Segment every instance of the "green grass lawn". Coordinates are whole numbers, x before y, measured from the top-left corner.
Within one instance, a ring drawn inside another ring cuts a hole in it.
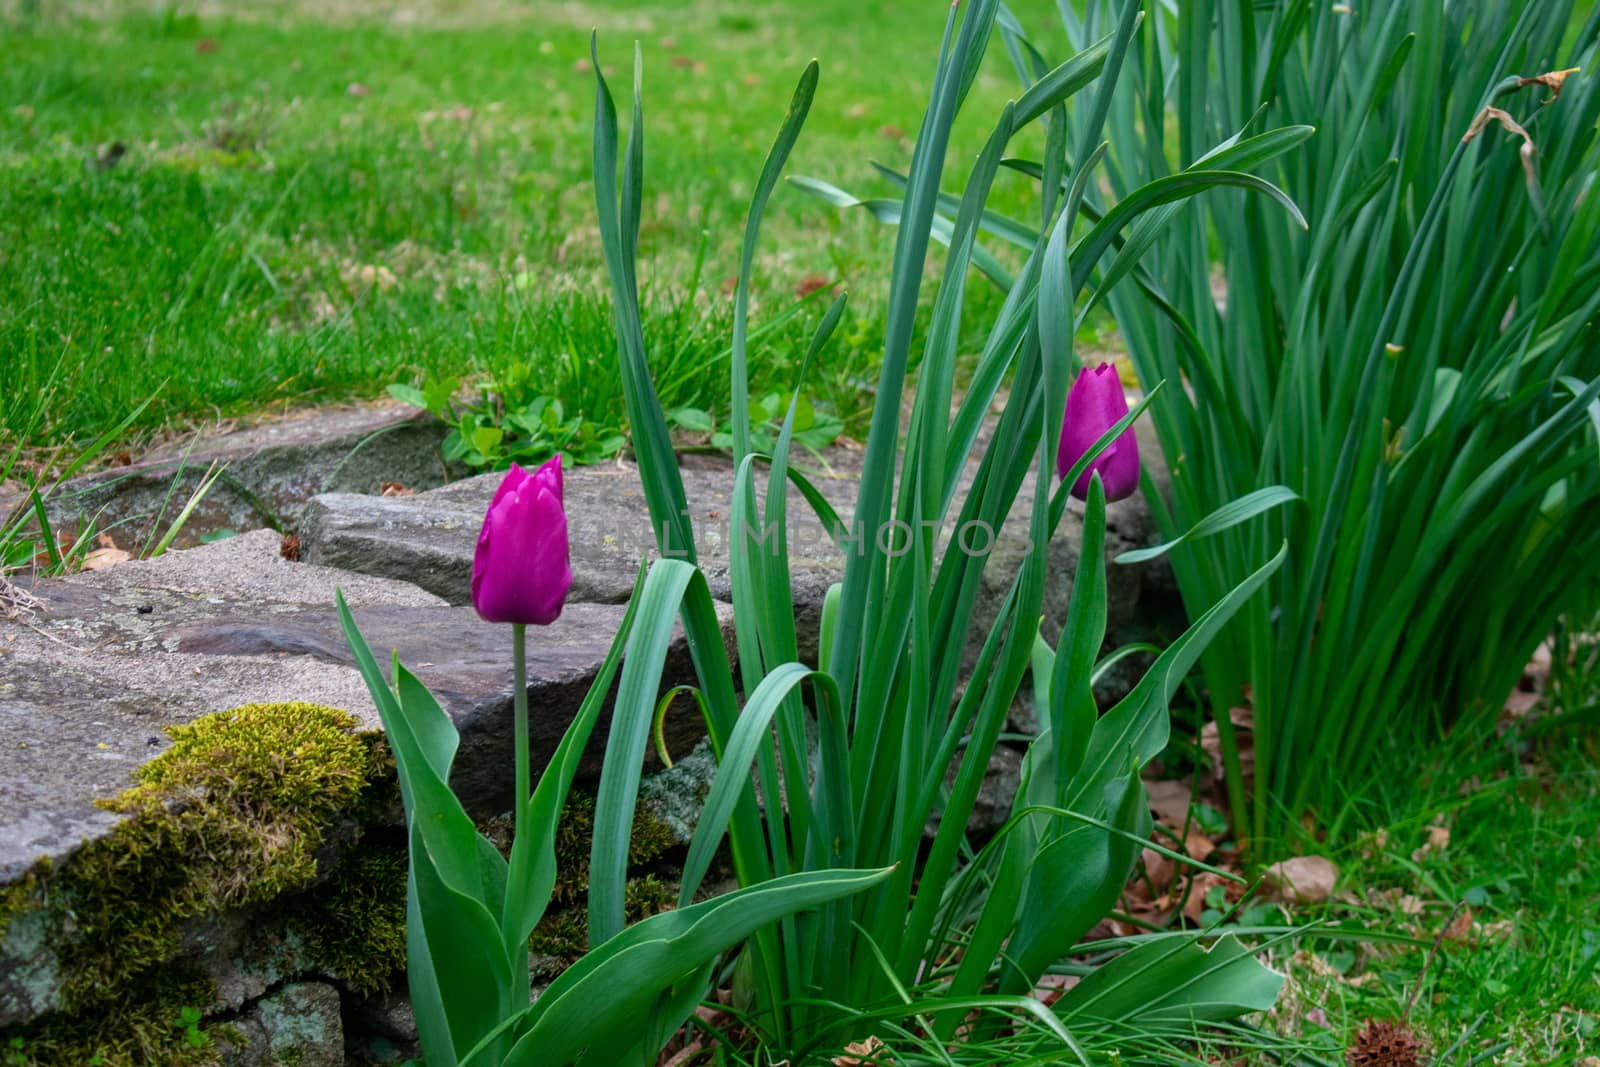
[[[1292,979],[1271,1021],[1277,1030],[1302,1038],[1317,1062],[1341,1063],[1339,1052],[1367,1020],[1400,1017],[1415,994],[1407,1021],[1432,1050],[1439,1067],[1473,1064],[1591,1067],[1600,1062],[1600,740],[1592,724],[1600,675],[1586,677],[1587,718],[1532,742],[1514,729],[1485,742],[1448,744],[1435,754],[1391,753],[1378,758],[1392,787],[1386,824],[1332,855],[1342,872],[1334,903],[1292,916],[1352,931],[1411,937],[1413,944],[1312,938],[1275,961]],[[1444,933],[1432,966],[1424,968],[1431,944]]]
[[[627,109],[633,42],[644,53],[647,189],[642,249],[647,325],[666,404],[707,403],[723,392],[730,281],[753,182],[805,61],[822,57],[822,87],[791,169],[861,191],[875,189],[868,162],[905,165],[923,105],[944,8],[882,0],[819,0],[813,3],[529,3],[465,0],[400,6],[366,0],[290,1],[228,9],[179,3],[163,14],[130,0],[81,9],[54,0],[24,1],[0,22],[0,348],[6,356],[0,427],[14,431],[55,374],[43,441],[105,429],[151,395],[142,428],[380,391],[391,382],[529,367],[536,381],[590,418],[621,417],[612,330],[589,181],[594,82],[587,55],[591,27],[621,107]],[[774,199],[757,266],[757,317],[773,318],[822,281],[848,284],[854,307],[807,391],[856,429],[868,411],[892,235],[786,187]],[[799,354],[825,304],[815,299],[758,348],[756,392],[791,388]],[[971,157],[1013,86],[997,52],[972,95],[951,158]],[[1026,0],[1018,11],[1047,41],[1053,21],[1048,0]],[[1003,175],[1000,205],[1030,203],[1026,181]],[[974,315],[997,301],[970,301]]]

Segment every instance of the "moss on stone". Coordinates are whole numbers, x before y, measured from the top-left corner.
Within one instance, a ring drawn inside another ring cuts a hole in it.
[[[557,902],[567,903],[587,893],[589,885],[589,868],[594,828],[595,798],[589,794],[573,793],[568,799],[559,822],[555,844],[558,878],[553,897]],[[651,863],[674,845],[671,829],[642,807],[636,810],[630,840],[628,861],[631,868]]]
[[[219,1062],[215,1041],[196,1046],[185,1039],[185,1025],[179,1021],[183,1010],[210,1003],[215,991],[209,983],[172,970],[151,974],[136,990],[108,991],[96,1001],[95,1011],[72,1014],[52,1013],[6,1036],[7,1043],[15,1042],[16,1063],[21,1067],[82,1067],[88,1063],[102,1067],[144,1067],[149,1064],[176,1067],[211,1067]]]
[[[70,909],[77,929],[66,948],[69,1007],[101,988],[118,985],[175,954],[182,919],[257,906],[309,884],[318,876],[317,855],[373,776],[371,744],[356,734],[360,722],[343,711],[302,703],[251,705],[168,729],[174,745],[138,771],[138,784],[101,806],[128,817],[110,835],[80,851],[64,865],[61,904]]]
[[[359,721],[345,712],[304,702],[246,706],[167,729],[173,746],[136,772],[136,785],[101,805],[126,817],[105,836],[0,898],[8,918],[38,901],[49,922],[62,970],[62,1009],[1,1037],[21,1036],[32,1064],[86,1063],[97,1053],[107,1063],[209,1063],[169,1023],[183,1006],[209,1006],[215,993],[174,966],[185,919],[254,908],[312,884],[319,876],[319,856],[361,817],[381,807],[394,772],[381,736],[359,733]],[[374,965],[357,966],[353,941],[321,938],[344,968],[371,982],[371,966],[390,968],[394,953],[392,914],[367,907],[364,931],[382,933]],[[334,888],[331,915],[353,915],[356,870]],[[404,880],[401,876],[399,924],[403,932]]]
[[[558,875],[552,902],[563,909],[546,915],[535,929],[530,939],[530,952],[549,961],[549,970],[565,969],[588,950],[587,917],[581,904],[588,891],[595,808],[594,796],[576,792],[569,797],[558,826],[555,848]],[[629,870],[640,868],[658,859],[675,844],[671,829],[644,808],[636,809],[629,849]],[[625,920],[630,924],[671,906],[675,894],[654,875],[647,874],[627,880],[624,891]]]
[[[37,910],[41,905],[41,881],[51,870],[51,860],[46,856],[33,868],[16,881],[0,888],[0,944],[4,943],[12,921],[24,912]]]
[[[537,957],[542,957],[549,961],[552,969],[563,969],[576,961],[588,950],[587,917],[585,909],[577,906],[542,918],[530,939],[530,951]],[[675,895],[669,887],[653,874],[628,880],[625,886],[624,899],[625,921],[631,924],[667,909],[673,905]]]
[[[361,995],[381,995],[391,991],[395,976],[404,970],[406,961],[406,907],[407,855],[404,847],[362,844],[344,854],[328,881],[303,901],[292,902],[290,926],[304,937],[323,971]]]

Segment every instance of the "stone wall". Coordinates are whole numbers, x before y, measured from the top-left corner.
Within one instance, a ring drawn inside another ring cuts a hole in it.
[[[374,649],[393,649],[433,689],[463,735],[452,783],[475,818],[492,831],[511,802],[510,628],[482,623],[468,605],[472,549],[497,476],[482,476],[406,497],[332,493],[312,497],[299,512],[299,560],[286,559],[281,535],[270,528],[92,573],[22,583],[42,606],[29,613],[12,606],[0,632],[0,827],[0,1038],[30,1064],[81,1063],[98,1050],[104,1063],[288,1063],[397,1062],[415,1052],[402,982],[404,857],[399,808],[375,710],[345,646],[332,603],[341,589]],[[592,681],[614,634],[641,558],[654,553],[651,528],[632,468],[613,466],[569,471],[566,486],[576,584],[562,619],[532,635],[529,688],[536,756],[551,752]],[[672,863],[686,844],[712,770],[696,712],[670,713],[667,747],[680,761],[669,773],[651,755],[635,843],[630,912],[636,918],[671,900]],[[713,596],[729,598],[726,523],[731,476],[724,462],[687,462],[684,477]],[[822,529],[797,517],[790,540],[803,656],[814,656],[822,594],[842,576],[843,558]],[[1112,644],[1160,629],[1177,604],[1159,569],[1111,568]],[[1070,509],[1050,552],[1047,637],[1064,617],[1079,540],[1078,513]],[[544,974],[582,949],[581,913],[554,914],[534,936]],[[581,908],[587,850],[580,795],[563,832],[563,903]],[[974,830],[985,833],[1008,810],[1018,751],[1001,749]],[[1109,552],[1147,542],[1151,526],[1141,503],[1112,506]],[[1002,530],[984,594],[991,614],[1026,545]],[[842,515],[852,511],[855,484],[846,452],[815,481]],[[680,634],[669,659],[669,683],[690,680],[692,668]],[[607,725],[602,720],[582,773],[596,776]],[[721,605],[730,656],[732,607]],[[807,514],[796,493],[790,514]]]

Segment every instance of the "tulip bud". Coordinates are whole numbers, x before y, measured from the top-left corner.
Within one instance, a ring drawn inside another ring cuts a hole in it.
[[[1067,396],[1057,464],[1059,477],[1065,477],[1082,456],[1086,454],[1100,437],[1129,412],[1117,370],[1107,362],[1095,367],[1082,369]],[[1108,502],[1126,498],[1137,490],[1140,478],[1140,462],[1135,434],[1131,426],[1095,458],[1071,488],[1071,495],[1081,500],[1086,499],[1092,474],[1099,472]]]
[[[570,564],[567,524],[562,501],[563,484],[561,458],[558,454],[531,475],[515,463],[505,475],[488,509],[476,547],[471,588],[473,603],[480,617],[489,622],[547,625],[557,620],[573,580]]]

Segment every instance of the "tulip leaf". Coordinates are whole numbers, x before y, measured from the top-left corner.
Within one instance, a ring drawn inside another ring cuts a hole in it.
[[[1013,130],[1019,130],[1076,93],[1099,76],[1105,64],[1115,33],[1111,33],[1050,71],[1031,85],[1017,101],[1012,120]]]
[[[1106,565],[1103,558],[1106,501],[1103,485],[1097,476],[1091,479],[1083,526],[1083,537],[1066,620],[1063,626],[1059,654],[1055,657],[1048,689],[1048,703],[1040,708],[1052,736],[1056,784],[1063,787],[1080,765],[1099,714],[1092,691],[1093,661],[1104,641],[1108,604]]]
[[[1285,543],[1270,561],[1228,592],[1160,655],[1133,690],[1099,720],[1082,764],[1060,806],[1083,811],[1089,798],[1102,796],[1106,786],[1117,775],[1122,753],[1130,751],[1141,765],[1154,758],[1167,743],[1170,727],[1168,709],[1170,699],[1214,635],[1283,564],[1289,547]]]
[[[562,974],[516,1021],[518,1040],[504,1060],[490,1061],[478,1049],[463,1060],[463,1067],[485,1067],[492,1061],[503,1067],[554,1067],[571,1062],[584,1067],[606,1067],[623,1061],[623,1054],[639,1041],[639,1024],[661,993],[699,972],[707,961],[739,944],[757,930],[782,917],[854,894],[884,880],[889,871],[827,870],[786,876],[642,920],[595,948]]]
[[[750,767],[760,746],[770,740],[770,723],[790,693],[807,680],[815,685],[819,706],[825,709],[830,732],[843,728],[837,692],[829,675],[789,662],[772,670],[752,694],[719,758],[719,766],[706,797],[705,803],[684,863],[679,896],[679,908],[691,903],[709,867],[736,805],[749,786]],[[842,775],[844,766],[825,768],[833,778]],[[848,833],[843,818],[837,832]]]
[[[639,594],[645,579],[645,569],[641,564],[635,585],[617,632],[590,689],[548,763],[527,805],[526,814],[512,847],[505,909],[500,924],[508,957],[515,959],[518,946],[526,946],[529,936],[545,913],[557,879],[556,842],[558,822],[591,734],[608,695],[638,610]]]
[[[1137,946],[1089,974],[1058,1001],[1055,1007],[1062,1020],[1146,1026],[1161,1022],[1191,1024],[1196,1021],[1217,1022],[1272,1008],[1285,978],[1263,966],[1231,934],[1223,936],[1208,950],[1199,943],[1198,935],[1175,934]]]
[[[513,987],[511,965],[500,935],[498,917],[504,893],[504,864],[497,852],[492,861],[482,852],[482,838],[446,783],[459,738],[448,716],[416,677],[396,662],[393,689],[388,686],[341,593],[336,598],[344,633],[377,707],[397,769],[411,842],[408,911],[414,911],[430,962],[413,976],[424,982],[432,976],[436,986],[419,990],[419,1002],[436,1013],[434,1025],[444,1022],[446,1034],[431,1033],[429,1043],[444,1063],[443,1049],[452,1047],[456,1054],[475,1045],[505,1012],[505,993]]]

